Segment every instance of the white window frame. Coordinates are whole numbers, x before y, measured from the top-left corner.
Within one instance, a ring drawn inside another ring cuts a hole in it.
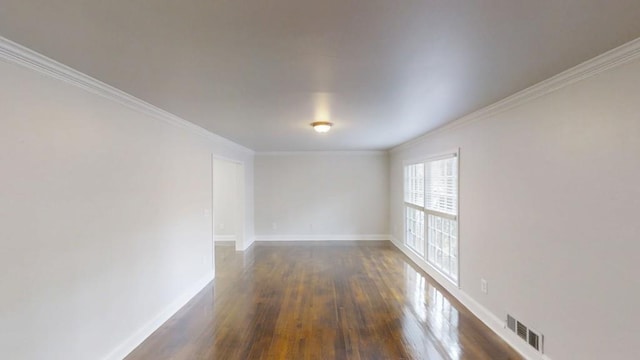
[[[402,169],[403,183],[403,242],[409,249],[423,260],[432,269],[441,275],[459,288],[460,280],[461,247],[460,238],[460,149],[454,150],[445,152],[425,157],[404,161]],[[405,195],[407,192],[405,174],[405,167],[418,164],[425,164],[425,173],[426,173],[426,163],[445,159],[453,157],[458,158],[456,163],[457,169],[456,189],[457,205],[457,214],[454,215],[437,211],[427,209],[427,197],[426,174],[425,175],[424,196],[424,205],[421,207],[412,203],[406,202]],[[444,272],[428,260],[429,255],[428,222],[428,218],[429,214],[446,219],[457,221],[457,230],[456,234],[457,244],[457,259],[456,268],[457,278],[454,278]],[[421,254],[409,246],[407,246],[407,206],[424,212],[424,232],[423,236],[424,242],[424,254]]]

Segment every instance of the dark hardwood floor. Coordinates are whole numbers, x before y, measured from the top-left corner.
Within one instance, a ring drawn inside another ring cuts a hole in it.
[[[359,242],[355,243],[289,243],[257,244],[245,253],[236,252],[232,246],[216,246],[216,279],[125,359],[128,360],[273,359],[522,359],[519,355],[450,295],[388,242]]]

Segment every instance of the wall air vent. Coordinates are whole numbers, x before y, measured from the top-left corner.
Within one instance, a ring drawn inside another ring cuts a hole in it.
[[[507,315],[507,327],[514,332],[516,332],[516,320],[511,315]]]
[[[517,335],[526,341],[527,339],[527,334],[528,330],[527,327],[520,322],[518,320],[517,325],[517,332],[516,330]]]
[[[540,339],[539,335],[529,330],[528,335],[528,341],[529,345],[530,345],[537,350],[540,351],[540,344],[539,339]]]
[[[512,316],[508,314],[506,321],[506,327],[517,335],[539,352],[543,353],[543,342],[544,338],[542,334],[534,331],[516,319]]]

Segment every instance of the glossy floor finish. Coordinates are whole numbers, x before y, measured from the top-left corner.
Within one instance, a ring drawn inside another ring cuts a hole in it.
[[[522,359],[518,354],[388,242],[361,242],[357,243],[289,243],[257,244],[245,253],[236,252],[232,246],[216,246],[216,279],[132,353],[125,360],[267,359]]]

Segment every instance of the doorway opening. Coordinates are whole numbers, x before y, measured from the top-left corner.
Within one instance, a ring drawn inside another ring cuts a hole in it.
[[[225,260],[219,257],[232,256],[236,250],[240,250],[244,248],[245,207],[244,203],[245,181],[245,171],[243,163],[215,157],[212,158],[212,178],[213,228],[214,254],[216,267]]]

